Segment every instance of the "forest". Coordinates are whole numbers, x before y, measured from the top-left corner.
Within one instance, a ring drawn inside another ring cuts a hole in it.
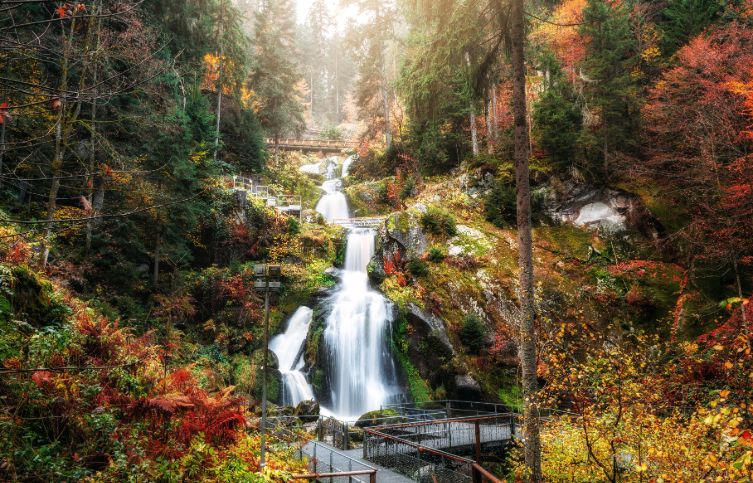
[[[269,482],[297,481],[462,483],[541,482],[724,482],[753,480],[753,165],[753,0],[4,0],[0,2],[0,481]]]

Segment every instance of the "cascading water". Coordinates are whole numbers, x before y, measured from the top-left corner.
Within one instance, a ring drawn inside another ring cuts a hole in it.
[[[342,183],[341,179],[336,178],[327,180],[322,184],[321,188],[325,193],[316,205],[316,211],[320,213],[328,222],[338,219],[345,219],[349,218],[349,214],[346,196],[340,191]]]
[[[322,408],[322,412],[344,420],[354,420],[364,413],[378,408],[403,391],[399,385],[394,361],[389,346],[389,340],[392,317],[392,304],[383,296],[369,287],[367,266],[374,254],[376,231],[346,226],[348,233],[345,264],[340,283],[333,294],[326,301],[329,311],[323,336],[327,357],[323,367],[328,375],[330,408]],[[286,331],[270,341],[270,349],[277,355],[284,385],[283,404],[290,405],[315,397],[302,371],[304,364],[302,351],[312,318],[312,311],[307,307],[300,307],[290,320]],[[316,208],[328,221],[350,218],[346,197],[341,191],[342,180],[334,177],[333,164],[329,158],[326,162],[327,179],[321,187],[324,193]],[[346,175],[353,158],[343,163],[342,174]]]
[[[344,160],[342,167],[341,177],[344,178],[348,176],[350,167],[354,161],[355,161],[356,157],[355,155],[351,155]]]
[[[332,309],[327,321],[324,337],[329,356],[328,366],[331,394],[331,407],[327,409],[341,420],[354,420],[367,411],[377,409],[395,395],[401,392],[398,386],[394,362],[387,344],[391,322],[392,305],[379,293],[369,288],[367,266],[374,253],[375,230],[352,228],[348,236],[345,265],[340,286],[331,299]]]
[[[314,399],[314,395],[310,386],[301,370],[304,366],[303,347],[312,319],[313,313],[312,309],[301,305],[290,319],[286,331],[270,340],[269,348],[278,358],[280,371],[283,379],[283,394],[282,401],[283,405],[296,405],[302,401]]]

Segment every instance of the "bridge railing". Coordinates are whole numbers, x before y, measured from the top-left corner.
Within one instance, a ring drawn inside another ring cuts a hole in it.
[[[515,435],[518,415],[513,413],[387,425],[378,427],[366,428],[363,452],[365,459],[403,474],[418,481],[435,481],[439,483],[462,482],[499,481],[480,466],[483,447],[502,446],[512,441]],[[452,453],[460,450],[471,452],[476,459],[469,458]]]
[[[307,425],[301,421],[317,421],[318,416],[281,416],[269,418],[267,425],[268,431],[282,441],[297,445],[296,454],[300,460],[307,460],[309,472],[292,475],[294,480],[299,480],[358,483],[376,483],[377,469],[370,465],[332,448],[313,439],[311,432],[311,424]]]

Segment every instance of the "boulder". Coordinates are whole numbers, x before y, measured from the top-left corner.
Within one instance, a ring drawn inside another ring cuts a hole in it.
[[[359,418],[355,424],[355,427],[362,428],[386,424],[391,424],[404,422],[407,420],[402,417],[393,409],[381,409],[368,412],[359,417]]]
[[[294,408],[293,414],[299,418],[303,424],[317,421],[319,417],[320,411],[320,406],[318,402],[314,400],[305,400],[307,401],[302,401]]]
[[[557,191],[564,194],[557,194],[552,191],[545,198],[544,206],[547,213],[554,220],[573,224],[577,226],[598,228],[609,233],[620,233],[632,228],[637,230],[649,238],[656,239],[663,229],[658,221],[649,211],[639,196],[620,189],[594,187],[590,185],[571,180],[566,183]]]

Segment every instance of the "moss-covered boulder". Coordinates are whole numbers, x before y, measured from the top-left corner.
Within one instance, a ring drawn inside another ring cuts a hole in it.
[[[408,421],[393,409],[381,409],[368,412],[359,417],[359,418],[355,424],[355,427],[362,428],[387,424],[394,424]]]

